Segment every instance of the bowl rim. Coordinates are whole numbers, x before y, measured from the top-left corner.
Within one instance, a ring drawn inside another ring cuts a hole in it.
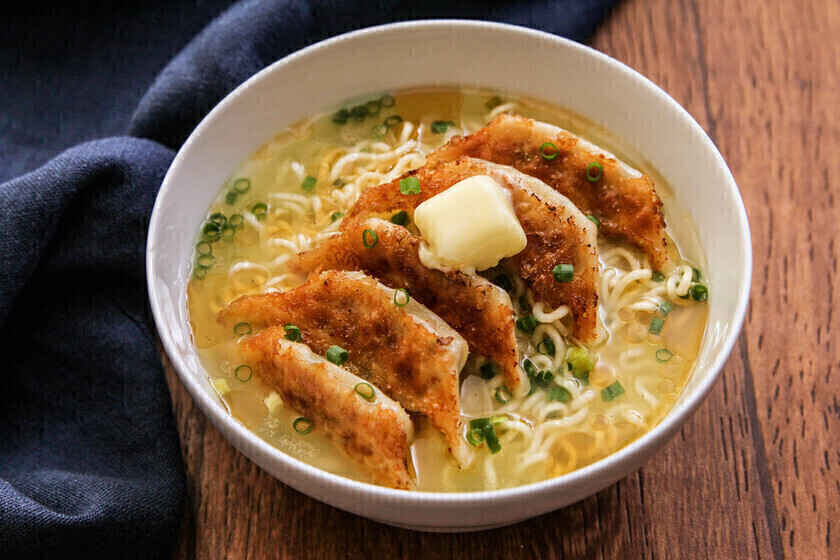
[[[151,309],[162,344],[180,380],[201,410],[220,430],[223,436],[239,450],[241,443],[232,441],[224,429],[230,430],[257,452],[274,458],[287,470],[297,471],[319,483],[324,490],[337,487],[355,494],[362,493],[391,504],[474,505],[489,501],[513,501],[563,487],[580,485],[598,473],[622,473],[622,464],[638,462],[648,449],[654,451],[663,445],[694,413],[711,391],[740,336],[749,302],[753,262],[750,231],[744,203],[732,174],[719,151],[707,134],[686,109],[652,81],[623,63],[593,48],[557,35],[513,24],[476,20],[450,19],[428,19],[378,25],[349,32],[320,41],[281,58],[254,74],[230,92],[202,119],[178,151],[163,180],[156,199],[149,224],[146,253],[146,273]],[[726,179],[724,187],[732,193],[745,261],[738,263],[744,281],[736,295],[737,301],[730,329],[720,343],[719,351],[709,367],[710,373],[682,402],[650,430],[626,446],[591,464],[561,476],[510,488],[465,492],[404,491],[358,481],[322,470],[287,454],[267,442],[236,420],[199,383],[210,383],[191,374],[168,330],[162,327],[168,320],[155,284],[156,266],[154,255],[163,203],[167,193],[174,188],[170,179],[181,165],[194,140],[211,126],[217,114],[236,101],[240,92],[291,62],[311,53],[380,33],[408,31],[435,27],[510,33],[548,42],[553,46],[577,51],[600,62],[659,98],[701,135],[703,149],[710,151]]]

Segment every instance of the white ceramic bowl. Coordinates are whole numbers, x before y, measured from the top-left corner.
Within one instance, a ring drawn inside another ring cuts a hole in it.
[[[661,89],[630,68],[590,48],[544,33],[508,25],[461,21],[426,21],[381,26],[343,35],[303,49],[260,71],[224,99],[198,126],[177,155],[163,183],[152,215],[147,248],[147,277],[153,314],[164,346],[183,383],[204,413],[233,445],[261,467],[285,483],[321,501],[381,522],[417,529],[446,531],[473,530],[513,523],[571,504],[608,486],[633,471],[667,441],[701,404],[716,380],[738,336],[746,310],[751,276],[751,243],[746,215],[736,184],[719,152],[693,118]],[[287,125],[361,95],[429,85],[480,87],[529,96],[569,109],[622,138],[659,171],[685,203],[705,249],[711,297],[707,330],[694,373],[678,401],[660,424],[632,444],[594,464],[558,478],[511,489],[471,493],[429,493],[392,490],[346,479],[311,467],[270,446],[230,416],[210,386],[190,338],[185,296],[191,255],[197,231],[212,200],[229,174],[248,156]]]

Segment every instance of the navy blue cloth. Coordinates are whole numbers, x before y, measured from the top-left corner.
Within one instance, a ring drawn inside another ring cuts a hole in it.
[[[132,0],[110,3],[69,0],[61,3],[12,0],[0,22],[0,354],[3,360],[0,396],[0,558],[169,558],[184,507],[185,491],[183,467],[168,394],[147,307],[144,273],[145,235],[154,198],[175,151],[212,106],[253,73],[294,50],[335,34],[390,21],[439,17],[489,19],[532,27],[585,41],[616,0],[487,0],[400,2],[393,0],[245,0],[229,8],[229,0],[183,0],[155,3]]]

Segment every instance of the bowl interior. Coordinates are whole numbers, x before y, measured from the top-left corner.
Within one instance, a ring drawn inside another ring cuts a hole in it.
[[[746,215],[734,181],[721,156],[695,121],[674,101],[648,80],[621,64],[589,48],[542,33],[499,24],[449,21],[397,24],[346,34],[293,54],[256,75],[231,94],[210,113],[183,146],[164,181],[154,211],[149,234],[147,265],[151,303],[162,341],[180,377],[202,409],[237,447],[281,479],[320,499],[385,521],[413,525],[412,517],[391,517],[383,506],[374,515],[329,494],[336,490],[341,494],[415,503],[475,502],[487,495],[523,499],[533,492],[551,490],[579,499],[628,473],[672,434],[705,397],[734,343],[743,321],[751,274],[751,249]],[[659,426],[620,452],[570,475],[523,488],[473,494],[427,494],[422,497],[361,484],[317,471],[274,450],[230,417],[208,384],[191,342],[185,301],[190,259],[197,230],[221,184],[242,161],[287,125],[361,95],[424,86],[482,87],[537,98],[572,111],[616,135],[643,157],[670,183],[698,231],[705,254],[711,295],[707,330],[694,373],[677,403]],[[522,519],[575,500],[548,499],[510,516]],[[497,524],[518,519],[486,518],[484,524]],[[321,490],[306,487],[315,480]],[[436,527],[449,527],[442,518]]]

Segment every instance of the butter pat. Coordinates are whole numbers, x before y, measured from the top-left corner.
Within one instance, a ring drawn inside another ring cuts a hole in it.
[[[419,205],[415,210],[414,219],[426,244],[420,251],[421,260],[426,267],[442,269],[459,269],[467,271],[483,270],[495,266],[503,258],[512,256],[523,250],[527,243],[526,235],[515,215],[509,193],[492,178],[485,175],[477,175],[463,180]]]

